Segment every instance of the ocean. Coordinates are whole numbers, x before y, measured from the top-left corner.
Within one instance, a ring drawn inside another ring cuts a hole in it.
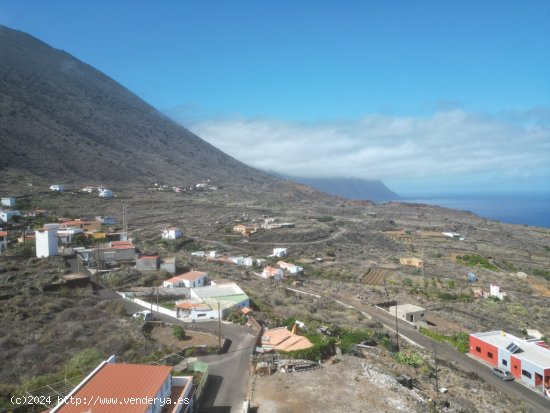
[[[509,194],[487,195],[448,195],[418,196],[401,202],[421,203],[446,207],[454,209],[470,211],[482,217],[507,223],[537,226],[550,228],[550,193],[542,194]]]

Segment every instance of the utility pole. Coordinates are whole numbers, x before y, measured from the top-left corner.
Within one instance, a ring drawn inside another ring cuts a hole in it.
[[[397,307],[397,298],[395,301],[395,315],[396,333],[396,337],[397,351],[399,351],[399,339],[398,324]]]
[[[439,392],[438,375],[438,369],[437,352],[437,348],[436,343],[433,343],[434,347],[435,368],[436,389],[437,392]]]
[[[220,304],[218,301],[218,345],[219,351],[221,354],[221,317]]]

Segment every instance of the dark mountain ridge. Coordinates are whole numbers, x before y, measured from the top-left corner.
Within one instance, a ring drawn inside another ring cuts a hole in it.
[[[294,181],[311,187],[319,191],[329,194],[346,198],[353,200],[370,200],[375,202],[400,201],[402,197],[389,189],[384,183],[378,180],[370,180],[355,178],[316,178],[289,176],[287,175],[274,173],[275,176]]]
[[[65,52],[55,49],[25,33],[0,26],[0,145],[2,152],[0,159],[0,170],[45,179],[61,180],[66,182],[137,183],[157,180],[183,182],[210,179],[218,183],[231,184],[262,184],[274,182],[273,177],[237,161],[174,122],[109,77]]]

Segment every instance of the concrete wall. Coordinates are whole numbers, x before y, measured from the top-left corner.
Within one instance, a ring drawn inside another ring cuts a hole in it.
[[[474,356],[496,367],[498,364],[499,353],[497,347],[489,344],[476,337],[470,336],[469,343],[470,341],[470,349],[469,353]],[[476,348],[480,348],[480,352],[477,351]],[[492,357],[488,356],[492,353]]]
[[[122,297],[139,305],[148,310],[152,310],[154,312],[164,314],[174,318],[178,318],[177,317],[176,311],[170,310],[160,306],[158,306],[154,302],[151,306],[151,303],[135,298],[126,295],[126,293],[118,292]]]
[[[39,230],[35,231],[36,241],[36,256],[40,258],[41,257],[46,257],[58,255],[58,243],[57,232],[54,228],[53,230]]]

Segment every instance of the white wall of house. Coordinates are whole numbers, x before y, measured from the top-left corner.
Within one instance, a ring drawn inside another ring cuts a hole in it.
[[[13,219],[13,217],[17,216],[21,216],[21,215],[20,211],[13,211],[9,210],[11,211],[0,211],[0,220],[7,223],[9,221]]]
[[[274,247],[272,256],[279,257],[279,258],[287,256],[287,249],[285,248],[275,248]]]
[[[179,228],[177,229],[164,229],[162,233],[162,238],[165,239],[169,239],[173,240],[181,238],[183,236],[183,232]]]
[[[7,197],[5,198],[1,198],[1,205],[11,207],[15,207],[16,203],[16,202],[15,198]]]
[[[163,283],[163,287],[166,288],[171,288],[180,287],[184,286],[184,281],[182,280],[178,281],[164,281]]]
[[[53,229],[49,230],[35,230],[36,250],[36,256],[40,258],[41,257],[46,257],[58,255],[58,245],[57,230]]]
[[[188,288],[202,287],[206,285],[208,281],[208,277],[209,276],[205,275],[203,276],[193,280],[183,280],[183,285]]]

